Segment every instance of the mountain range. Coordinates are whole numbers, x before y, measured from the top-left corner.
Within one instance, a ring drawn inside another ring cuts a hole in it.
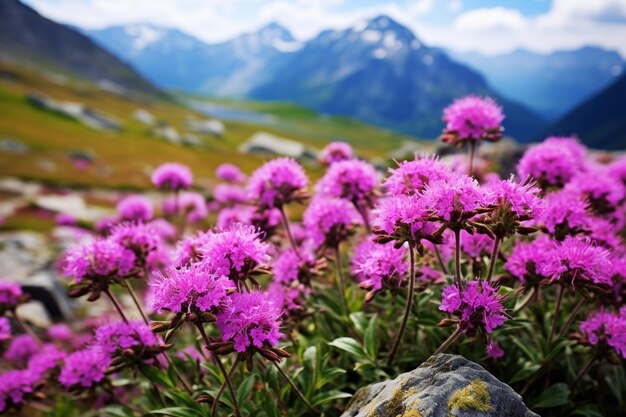
[[[441,110],[455,98],[471,93],[496,97],[507,113],[507,133],[523,141],[531,138],[545,127],[545,121],[527,107],[506,98],[491,88],[479,73],[449,58],[444,51],[425,45],[408,29],[385,15],[366,21],[362,21],[345,30],[329,30],[304,43],[297,42],[285,28],[273,23],[253,33],[244,34],[226,42],[209,45],[177,30],[141,24],[85,31],[97,42],[131,64],[158,85],[219,96],[240,97],[267,100],[292,101],[324,113],[349,116],[393,129],[423,137],[434,137],[442,131]]]
[[[579,49],[558,51],[548,54],[542,54],[520,49],[503,55],[487,56],[476,53],[465,53],[451,52],[454,59],[466,64],[484,75],[488,83],[507,97],[520,102],[539,112],[543,116],[550,120],[559,118],[591,96],[606,87],[617,79],[626,66],[624,59],[617,52],[595,47],[588,46]]]
[[[51,68],[57,71],[77,75],[84,79],[136,94],[153,97],[163,96],[159,89],[140,75],[129,65],[119,60],[115,55],[99,46],[89,38],[74,30],[45,18],[29,7],[16,0],[1,0],[0,8],[0,59],[27,65],[34,68]]]
[[[626,73],[611,84],[575,108],[552,125],[544,132],[544,136],[553,135],[578,135],[589,147],[604,149],[622,150],[626,149],[626,92]]]

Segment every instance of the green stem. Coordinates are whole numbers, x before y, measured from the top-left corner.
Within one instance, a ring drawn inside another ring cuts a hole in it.
[[[461,329],[457,325],[457,327],[453,333],[447,338],[434,353],[433,356],[444,352],[454,343],[455,343],[462,333]]]
[[[488,273],[486,278],[487,282],[491,282],[495,268],[496,263],[499,252],[499,249],[501,241],[500,237],[496,236],[494,243],[490,261]]]
[[[588,373],[597,359],[598,358],[594,355],[583,367],[579,372],[576,377],[572,385],[572,388],[576,386],[581,379]]]
[[[395,356],[402,338],[411,310],[414,296],[415,278],[415,255],[413,245],[409,243],[409,257],[410,267],[409,284],[407,294],[407,299],[404,313],[400,328],[398,332],[388,359],[388,366],[392,365]]]
[[[444,274],[447,275],[448,273],[448,269],[444,262],[440,252],[437,245],[434,245],[433,244],[436,257]]]
[[[241,417],[241,414],[237,402],[236,395],[231,382],[231,378],[239,362],[239,357],[236,358],[229,372],[227,373],[219,357],[211,353],[212,358],[222,373],[225,379],[213,402],[211,410],[211,415],[214,416],[217,409],[217,405],[226,385],[227,386],[231,395],[236,416]],[[210,341],[201,323],[196,323],[196,326],[206,344],[209,345]]]
[[[318,415],[320,414],[313,406],[304,395],[296,385],[295,383],[283,369],[279,366],[277,362],[272,361],[272,362],[276,368],[281,374],[300,398],[312,412]]]
[[[578,313],[584,304],[584,303],[586,299],[582,296],[581,298],[572,310],[568,316],[564,325],[559,332],[558,336],[563,337],[569,328],[570,328]]]
[[[147,316],[143,309],[139,300],[136,295],[131,286],[125,278],[122,282],[124,286],[131,297],[145,324],[149,326],[149,321]]]
[[[287,217],[283,206],[280,206],[279,211],[280,212],[284,228],[285,228],[288,238],[292,247],[298,258],[302,258],[301,257],[298,246],[292,234],[288,219]]]
[[[343,265],[342,258],[338,244],[335,248],[336,267],[337,269],[339,289],[340,289],[340,296],[345,315],[347,316],[349,315],[349,311],[346,299],[346,290],[345,279],[343,271]]]
[[[460,230],[454,230],[455,240],[455,282],[460,292],[462,289],[461,269],[460,262],[461,256],[460,252],[461,240],[460,234]]]
[[[473,175],[473,163],[475,151],[475,144],[474,140],[470,140],[469,143],[469,165],[468,174],[471,178]]]
[[[115,297],[110,291],[107,287],[107,289],[103,291],[108,297],[115,308],[124,322],[128,323],[129,321],[124,312],[119,302]]]
[[[558,291],[553,322],[551,328],[547,341],[546,349],[548,349],[552,342],[553,338],[557,325],[558,319],[560,315],[560,311],[564,292],[564,286],[559,284],[559,289]]]

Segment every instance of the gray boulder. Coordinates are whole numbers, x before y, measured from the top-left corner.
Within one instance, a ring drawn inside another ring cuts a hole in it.
[[[395,379],[365,386],[357,391],[341,417],[478,417],[484,416],[539,417],[527,408],[518,394],[511,388],[496,378],[479,365],[460,356],[444,354],[440,354],[430,358],[413,371],[401,375]]]

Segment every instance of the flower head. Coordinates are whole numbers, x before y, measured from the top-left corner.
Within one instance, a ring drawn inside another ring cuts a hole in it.
[[[310,286],[312,276],[317,272],[317,261],[308,248],[302,246],[299,255],[292,249],[288,249],[281,252],[274,260],[272,264],[272,271],[274,278],[277,282],[288,286],[295,282],[301,283],[307,286]]]
[[[218,184],[213,191],[213,195],[216,201],[222,204],[226,205],[239,204],[247,202],[247,196],[246,192],[242,186],[235,184]]]
[[[249,197],[256,202],[262,208],[269,208],[280,207],[292,201],[301,201],[304,197],[309,181],[301,165],[291,158],[277,158],[266,163],[255,171],[253,173],[249,179],[247,188]]]
[[[39,379],[37,375],[28,369],[22,370],[12,370],[6,371],[0,374],[0,413],[4,412],[8,407],[10,405],[18,405],[24,402],[24,397],[34,392],[35,386]]]
[[[389,168],[390,175],[385,181],[383,186],[388,193],[392,195],[398,195],[405,194],[409,195],[421,192],[431,181],[436,181],[449,179],[451,175],[450,170],[436,157],[416,156],[415,160],[399,162],[397,169]]]
[[[111,362],[111,358],[102,351],[95,348],[90,347],[75,352],[66,357],[64,365],[61,370],[58,381],[67,388],[83,387],[88,388],[93,386],[105,378],[105,373]]]
[[[324,165],[330,165],[336,162],[353,159],[354,157],[352,149],[350,145],[344,142],[331,142],[322,150],[319,156],[320,162]]]
[[[461,233],[461,247],[464,252],[472,258],[481,258],[482,255],[489,252],[493,246],[494,242],[494,239],[485,234],[473,233],[475,234],[470,234],[463,230]]]
[[[173,216],[179,213],[184,213],[188,222],[193,223],[203,220],[208,214],[208,208],[204,196],[198,193],[192,192],[183,192],[176,196],[172,196],[163,201],[162,206],[162,210],[166,215]]]
[[[477,209],[488,205],[491,201],[488,196],[479,186],[476,180],[465,175],[458,175],[445,180],[431,182],[424,191],[422,197],[423,205],[431,210],[433,214],[437,216],[443,221],[450,223],[456,223],[464,221],[470,213]]]
[[[229,288],[233,286],[232,282],[226,277],[217,275],[198,263],[188,267],[179,269],[173,268],[169,269],[163,274],[156,272],[154,281],[150,285],[153,290],[151,305],[159,314],[165,310],[177,313],[188,313],[196,311],[206,312],[216,308],[225,302]]]
[[[383,234],[388,236],[399,244],[407,241],[415,243],[419,243],[423,239],[432,240],[436,240],[435,233],[440,227],[439,223],[431,219],[431,211],[423,199],[415,195],[398,195],[398,196],[382,200],[374,211],[373,227],[377,234]]]
[[[219,275],[224,275],[234,280],[244,280],[249,277],[249,274],[259,266],[268,264],[270,260],[269,253],[270,245],[260,239],[261,233],[254,226],[236,223],[226,229],[215,232],[204,247],[202,261]]]
[[[540,144],[531,146],[524,154],[517,166],[517,171],[521,178],[531,177],[537,180],[539,184],[544,188],[551,186],[561,187],[570,181],[573,177],[582,167],[584,163],[586,150],[575,138],[550,137]]]
[[[359,283],[360,287],[371,292],[372,296],[384,288],[397,288],[401,286],[403,282],[408,269],[407,264],[404,259],[407,253],[406,245],[396,249],[393,242],[383,244],[375,243],[371,239],[367,239],[355,247],[355,252],[351,262],[351,271]]]
[[[374,167],[370,164],[361,160],[353,159],[337,162],[331,165],[324,176],[317,184],[316,188],[320,195],[327,197],[341,198],[350,201],[358,207],[372,207],[375,200],[377,187],[379,176]]]
[[[161,165],[153,171],[151,179],[153,184],[160,189],[166,189],[176,191],[189,188],[194,180],[190,169],[185,165],[177,163],[166,163]]]
[[[95,346],[110,357],[119,351],[132,348],[148,349],[157,347],[158,343],[157,339],[148,326],[139,321],[131,321],[127,322],[112,322],[101,326],[96,330],[95,339]]]
[[[40,379],[46,374],[60,366],[67,355],[66,352],[62,351],[52,344],[45,344],[43,348],[29,359],[27,368]]]
[[[217,178],[223,181],[234,183],[241,183],[245,181],[246,177],[236,165],[228,163],[224,163],[219,165],[216,169],[215,174]]]
[[[55,340],[62,341],[66,341],[70,340],[73,336],[73,332],[67,324],[63,323],[58,323],[51,326],[47,329],[47,334],[50,339]]]
[[[462,331],[471,336],[475,335],[479,331],[483,330],[490,334],[494,329],[504,323],[507,318],[504,307],[502,304],[503,297],[499,296],[497,290],[491,284],[484,280],[475,280],[467,283],[461,292],[456,285],[452,285],[444,289],[440,310],[454,315],[458,316],[460,320],[459,325]]]
[[[5,341],[11,338],[11,327],[8,318],[0,316],[0,342]]]
[[[577,173],[566,186],[565,189],[573,193],[577,193],[588,200],[591,211],[597,215],[606,215],[615,212],[623,201],[626,195],[626,186],[618,179],[610,175],[606,167],[594,164],[588,164],[586,172]]]
[[[493,141],[498,141],[501,137],[501,124],[504,119],[502,109],[498,106],[494,100],[488,97],[484,98],[473,96],[467,96],[456,100],[443,111],[443,119],[446,124],[446,130],[441,140],[447,143],[454,144],[461,143],[470,139],[477,140],[483,139]]]
[[[16,309],[17,305],[25,301],[25,297],[19,284],[10,281],[4,280],[0,280],[0,315],[6,310],[11,310]]]
[[[602,310],[600,310],[590,315],[585,321],[580,324],[580,330],[586,338],[589,344],[594,345],[602,344],[610,346],[618,352],[622,357],[626,359],[626,314],[622,313],[613,313]]]
[[[548,193],[544,199],[544,204],[537,218],[538,222],[544,225],[548,232],[553,235],[556,239],[561,240],[567,235],[574,235],[588,230],[591,223],[591,219],[588,210],[588,203],[576,192],[566,189],[555,192]]]
[[[550,277],[550,282],[558,282],[582,285],[611,285],[611,275],[613,270],[610,259],[610,252],[603,248],[594,245],[588,238],[584,238],[567,236],[562,242],[557,243],[549,253],[543,264],[539,266],[541,273],[545,276]]]
[[[543,267],[548,261],[548,256],[554,250],[555,242],[546,235],[542,235],[532,242],[520,241],[514,246],[508,259],[504,266],[507,271],[524,283],[530,283],[535,284],[547,277],[543,275]]]
[[[10,345],[4,353],[4,359],[13,363],[26,363],[30,358],[33,355],[39,351],[39,346],[36,340],[28,334],[22,334],[14,337],[11,341]]]
[[[142,269],[146,266],[149,268],[154,268],[160,264],[166,264],[167,258],[160,235],[151,225],[142,223],[132,223],[126,222],[117,225],[112,230],[108,239],[126,249],[132,251],[135,257],[135,266]]]
[[[303,225],[308,232],[312,241],[313,245],[317,248],[324,246],[333,248],[350,235],[354,226],[359,223],[359,219],[358,214],[352,204],[345,200],[335,198],[315,197],[303,214]]]
[[[153,218],[153,212],[152,203],[146,197],[139,195],[132,195],[124,198],[117,205],[117,211],[122,220],[146,222]]]
[[[124,276],[130,273],[135,263],[135,254],[130,250],[125,248],[118,243],[108,239],[98,238],[91,241],[69,249],[65,257],[64,275],[69,276],[73,276],[79,282],[86,278],[92,280],[101,280],[115,277]]]
[[[225,341],[232,341],[235,350],[241,353],[253,348],[259,348],[276,347],[279,340],[283,335],[280,331],[281,319],[281,310],[272,301],[268,294],[255,291],[247,293],[234,293],[229,299],[229,305],[217,317],[217,325],[220,330]]]
[[[504,351],[497,342],[492,340],[487,344],[486,349],[488,357],[492,359],[498,359],[503,357],[505,353]]]

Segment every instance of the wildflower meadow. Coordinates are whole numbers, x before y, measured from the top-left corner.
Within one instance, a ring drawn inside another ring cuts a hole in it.
[[[492,163],[479,157],[481,144],[501,140],[507,120],[498,104],[490,98],[471,96],[456,100],[444,110],[442,142],[464,150],[451,159],[423,154],[382,167],[358,156],[346,142],[331,142],[318,157],[325,170],[317,182],[310,179],[306,165],[287,157],[273,158],[249,173],[227,161],[213,168],[219,181],[211,190],[197,184],[190,168],[173,160],[152,171],[153,194],[128,194],[117,204],[117,213],[88,225],[73,223],[70,215],[62,221],[77,230],[74,243],[59,253],[55,267],[65,278],[66,293],[78,303],[76,319],[43,329],[21,318],[18,307],[29,299],[27,293],[10,280],[10,269],[0,283],[0,413],[19,416],[259,416],[340,416],[357,389],[371,383],[394,378],[439,354],[457,354],[477,363],[519,393],[530,409],[544,416],[620,416],[626,409],[626,258],[626,157],[600,158],[572,137],[550,137],[526,149],[510,177],[501,178]]]

